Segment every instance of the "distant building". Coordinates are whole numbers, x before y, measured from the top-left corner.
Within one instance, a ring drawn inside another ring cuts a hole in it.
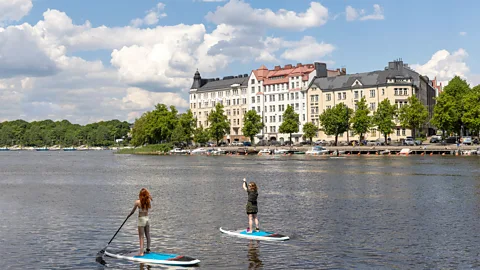
[[[435,88],[436,92],[436,97],[438,97],[443,91],[443,86],[441,82],[438,84],[436,77],[431,81],[433,87]]]
[[[264,130],[256,136],[258,140],[276,140],[282,142],[289,140],[289,134],[280,134],[279,129],[282,122],[283,114],[288,104],[292,106],[295,112],[299,114],[300,122],[299,132],[292,134],[292,138],[293,142],[297,142],[302,141],[303,131],[302,132],[303,124],[307,122],[307,111],[306,96],[309,83],[315,78],[322,77],[328,77],[344,75],[347,69],[327,70],[325,63],[304,64],[299,63],[295,66],[287,63],[284,67],[276,66],[271,71],[263,65],[258,69],[252,71],[248,80],[249,110],[254,110],[261,116],[265,126]]]
[[[217,78],[207,79],[202,79],[200,73],[197,71],[194,76],[194,80],[190,92],[190,108],[197,123],[197,127],[203,126],[205,128],[209,128],[208,115],[215,107],[217,103],[221,103],[230,122],[230,133],[223,139],[228,143],[235,141],[243,141],[246,139],[241,132],[243,125],[243,118],[248,107],[247,100],[247,88],[248,74],[233,76],[228,76],[221,79]]]
[[[436,90],[428,78],[411,69],[400,60],[389,62],[388,66],[383,70],[374,71],[327,78],[315,78],[309,86],[307,99],[308,101],[308,119],[315,124],[319,125],[319,115],[325,110],[334,106],[339,103],[343,103],[355,110],[355,102],[365,96],[369,107],[372,112],[377,110],[379,103],[385,99],[387,99],[398,107],[401,107],[407,103],[407,98],[415,94],[428,110],[430,119],[433,114],[433,109],[435,102]],[[390,138],[395,141],[412,135],[410,130],[402,128],[397,120],[397,126]],[[373,140],[384,137],[373,127],[370,132],[364,136],[366,140]],[[316,139],[333,140],[335,136],[325,135],[323,131],[319,131]],[[351,131],[349,135],[350,140],[357,140],[360,138]],[[422,133],[434,134],[434,130],[428,126]],[[347,141],[346,133],[339,136],[339,141]]]

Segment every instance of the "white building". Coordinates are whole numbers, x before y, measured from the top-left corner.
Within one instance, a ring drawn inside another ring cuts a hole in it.
[[[288,105],[291,105],[296,113],[299,114],[300,125],[297,133],[292,134],[292,140],[295,144],[303,140],[303,125],[308,121],[307,112],[307,90],[310,83],[313,79],[320,77],[331,77],[346,74],[346,69],[327,70],[326,64],[322,63],[309,64],[303,65],[299,63],[295,66],[289,64],[283,67],[277,66],[272,70],[268,70],[263,64],[259,69],[252,71],[248,80],[248,85],[247,89],[249,97],[248,102],[249,109],[253,109],[262,117],[265,127],[263,131],[257,135],[257,140],[265,140],[269,141],[274,140],[281,142],[289,141],[289,134],[282,134],[278,132],[282,121],[283,114]]]

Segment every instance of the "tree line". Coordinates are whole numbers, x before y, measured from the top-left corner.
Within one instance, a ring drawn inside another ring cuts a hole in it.
[[[89,124],[85,125],[73,124],[67,120],[57,121],[48,120],[28,122],[23,120],[16,120],[14,121],[6,121],[0,123],[0,145],[7,146],[20,145],[34,147],[58,145],[65,146],[77,146],[81,145],[98,146],[109,146],[114,145],[114,139],[124,139],[127,143],[130,129],[130,124],[125,121],[122,122],[118,120],[104,121]]]

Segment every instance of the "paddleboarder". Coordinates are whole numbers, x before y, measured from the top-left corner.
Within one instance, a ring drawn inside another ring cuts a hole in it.
[[[151,207],[152,198],[149,192],[146,188],[141,188],[139,195],[139,199],[135,201],[134,206],[131,212],[127,218],[133,215],[137,208],[139,209],[138,222],[137,222],[139,237],[140,247],[138,256],[144,256],[144,235],[147,240],[147,247],[146,252],[149,253],[150,251],[150,231],[149,222],[148,211]]]
[[[258,190],[257,185],[253,182],[247,183],[245,177],[243,180],[243,185],[242,185],[244,190],[247,191],[248,196],[248,200],[246,206],[246,212],[248,216],[249,220],[249,226],[247,229],[247,233],[252,233],[253,227],[253,220],[255,221],[256,229],[254,230],[259,231],[259,223],[257,215],[258,211],[257,200],[258,194]]]

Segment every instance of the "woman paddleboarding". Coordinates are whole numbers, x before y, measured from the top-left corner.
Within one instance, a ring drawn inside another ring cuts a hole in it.
[[[147,247],[146,252],[149,253],[150,251],[150,231],[149,222],[148,211],[151,207],[152,198],[149,192],[146,188],[142,188],[139,194],[139,200],[135,200],[134,206],[131,212],[127,218],[134,214],[137,208],[139,208],[138,223],[137,222],[139,236],[140,246],[139,252],[138,256],[144,256],[144,234],[147,240]]]
[[[253,182],[247,183],[245,177],[243,180],[243,185],[242,185],[244,190],[247,191],[248,197],[248,199],[246,207],[246,212],[248,216],[249,220],[249,226],[247,229],[247,233],[252,233],[253,227],[253,220],[255,221],[256,229],[254,230],[259,231],[259,223],[257,215],[258,211],[257,200],[258,194],[258,190],[257,185]]]

